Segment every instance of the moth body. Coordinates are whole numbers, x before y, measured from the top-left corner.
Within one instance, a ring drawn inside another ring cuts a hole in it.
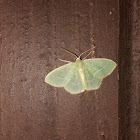
[[[83,84],[85,88],[86,87],[85,82],[85,77],[83,69],[83,65],[84,65],[81,59],[77,58],[75,64],[76,62],[76,64],[78,68],[79,73],[81,77],[81,78]]]

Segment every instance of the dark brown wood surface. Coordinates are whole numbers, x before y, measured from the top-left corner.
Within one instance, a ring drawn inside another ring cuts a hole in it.
[[[119,36],[119,1],[117,0],[63,0],[11,0],[0,0],[0,140],[82,140],[118,140],[118,80],[117,67],[111,75],[104,79],[101,88],[96,91],[90,91],[75,95],[68,94],[63,88],[56,88],[46,84],[44,81],[45,76],[52,70],[64,64],[58,60],[62,58],[69,60],[74,60],[71,56],[60,50],[59,47],[63,47],[75,52],[78,54],[92,47],[93,43],[93,35],[95,35],[94,41],[97,47],[95,52],[96,57],[102,57],[111,59],[117,62],[118,58]]]
[[[119,114],[119,139],[122,140],[140,140],[140,1],[138,0],[120,0],[120,32],[119,63]]]

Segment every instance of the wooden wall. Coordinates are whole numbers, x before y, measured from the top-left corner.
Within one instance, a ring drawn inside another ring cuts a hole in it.
[[[120,0],[120,36],[119,41],[120,39],[119,52],[119,69],[118,67],[119,73],[119,99],[118,103],[119,107],[119,139],[122,140],[139,140],[140,138],[140,9],[140,1],[138,0]]]
[[[139,21],[139,1],[129,3],[125,0],[106,0],[55,0],[0,0],[0,140],[76,140],[113,140],[122,139],[126,140],[135,138],[137,140],[140,138],[139,131],[139,102],[140,96],[138,95],[139,83],[139,48]],[[96,91],[90,91],[75,95],[68,94],[63,88],[58,88],[52,87],[44,82],[45,76],[52,70],[60,66],[66,64],[58,60],[60,58],[73,61],[75,59],[58,48],[64,47],[78,54],[92,47],[93,43],[97,46],[95,53],[96,57],[108,58],[114,60],[118,65],[114,72],[104,80],[100,89]],[[95,36],[93,41],[93,34]]]

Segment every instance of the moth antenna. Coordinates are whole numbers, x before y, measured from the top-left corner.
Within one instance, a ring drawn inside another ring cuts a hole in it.
[[[91,50],[82,60],[86,59],[92,52]]]
[[[78,57],[78,55],[68,50],[61,47],[60,48],[66,52],[72,54],[70,55],[74,55],[77,59]]]
[[[79,57],[80,57],[87,52],[93,49],[92,47],[91,49],[89,49],[80,54]]]

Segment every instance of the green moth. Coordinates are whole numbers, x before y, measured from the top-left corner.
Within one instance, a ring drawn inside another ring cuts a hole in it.
[[[89,51],[90,50],[88,50],[84,52],[79,56],[72,52],[65,49],[64,50],[70,53],[75,56],[76,56],[76,61],[74,62],[69,62],[69,63],[55,69],[48,74],[45,78],[45,82],[53,86],[58,87],[64,87],[66,91],[67,91],[72,94],[76,94],[84,92],[86,90],[95,90],[99,88],[102,82],[103,78],[104,78],[112,73],[116,66],[116,63],[110,59],[102,58],[85,59],[86,57],[83,59],[80,57],[85,53]]]

